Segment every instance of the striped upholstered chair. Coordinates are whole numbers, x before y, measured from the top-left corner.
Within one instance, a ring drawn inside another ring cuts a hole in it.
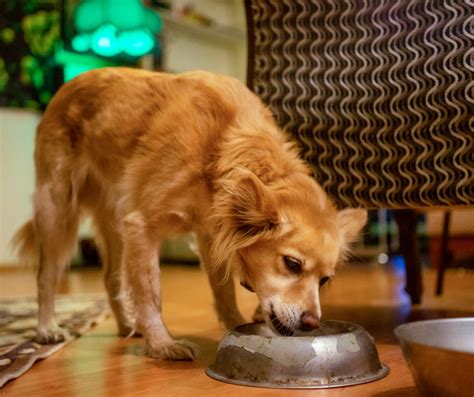
[[[364,2],[357,0],[246,0],[249,51],[248,85],[272,110],[281,126],[297,139],[304,157],[313,167],[314,175],[339,206],[400,209],[394,213],[399,226],[400,244],[407,267],[407,291],[414,303],[420,302],[422,289],[421,271],[415,233],[416,209],[421,207],[465,205],[474,204],[472,136],[474,128],[473,105],[474,84],[473,2],[461,0],[389,0]]]

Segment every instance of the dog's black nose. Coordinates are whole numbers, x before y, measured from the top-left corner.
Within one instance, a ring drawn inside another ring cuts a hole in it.
[[[306,310],[301,317],[301,330],[305,332],[311,331],[319,327],[320,323],[320,322],[319,318],[318,318]]]

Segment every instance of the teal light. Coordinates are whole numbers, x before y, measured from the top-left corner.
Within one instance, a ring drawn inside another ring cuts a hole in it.
[[[80,32],[90,32],[98,28],[102,24],[106,21],[106,17],[104,11],[105,7],[104,6],[103,1],[96,1],[84,0],[77,6],[74,17],[74,21],[76,29]]]
[[[91,39],[91,47],[94,52],[100,55],[108,57],[114,56],[119,54],[122,50],[121,41],[117,37],[117,30],[115,26],[111,25],[102,25],[92,34]]]
[[[64,69],[64,80],[68,81],[80,74],[89,70],[111,66],[117,66],[120,65],[110,59],[101,58],[85,54],[78,54],[74,52],[65,51],[64,49],[58,48],[55,54],[55,62],[58,64],[63,65]]]
[[[136,1],[124,0],[119,1],[114,1],[115,4],[109,8],[109,14],[108,12],[109,21],[122,30],[129,30],[134,29],[139,26],[143,25],[147,9],[144,8],[143,5]],[[106,4],[109,1],[105,1]]]
[[[78,35],[73,38],[72,43],[71,43],[74,50],[78,52],[84,52],[89,50],[90,48],[90,35],[84,34],[80,35]]]
[[[125,53],[131,56],[141,56],[151,51],[155,44],[154,38],[151,34],[146,31],[141,29],[142,30],[136,30],[124,32],[120,35],[120,40]]]
[[[72,41],[72,47],[79,52],[84,52],[90,49],[101,56],[110,57],[123,53],[133,57],[142,56],[152,51],[156,44],[155,36],[162,30],[162,20],[157,13],[143,6],[140,0],[83,0],[77,7],[74,19],[75,27],[78,33]]]
[[[64,65],[64,81],[66,82],[87,71],[97,68],[98,67],[94,65],[90,65],[78,64],[70,63],[72,64],[68,64]]]

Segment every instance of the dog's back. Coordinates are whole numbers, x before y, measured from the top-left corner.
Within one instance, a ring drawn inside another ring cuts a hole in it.
[[[160,153],[160,158],[167,157],[166,163],[173,158],[184,158],[188,161],[204,146],[207,152],[209,140],[195,134],[209,134],[221,131],[224,123],[228,123],[235,115],[235,105],[213,90],[210,81],[212,75],[205,73],[197,73],[177,76],[122,68],[107,68],[93,71],[78,77],[62,87],[51,102],[38,129],[36,159],[37,167],[41,168],[50,159],[59,156],[71,155],[82,163],[86,162],[93,167],[95,176],[107,176],[107,180],[118,180],[126,162],[132,158],[137,146],[147,147],[159,152],[162,147],[169,147],[175,149],[177,153]]]

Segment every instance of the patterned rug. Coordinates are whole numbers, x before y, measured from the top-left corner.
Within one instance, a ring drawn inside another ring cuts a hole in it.
[[[20,376],[33,366],[36,361],[46,358],[86,332],[93,326],[104,320],[109,314],[108,303],[104,297],[93,295],[58,295],[56,299],[56,318],[59,325],[68,330],[69,335],[65,341],[57,344],[47,345],[38,344],[34,340],[37,321],[37,302],[35,298],[0,300],[0,388],[9,381]]]

